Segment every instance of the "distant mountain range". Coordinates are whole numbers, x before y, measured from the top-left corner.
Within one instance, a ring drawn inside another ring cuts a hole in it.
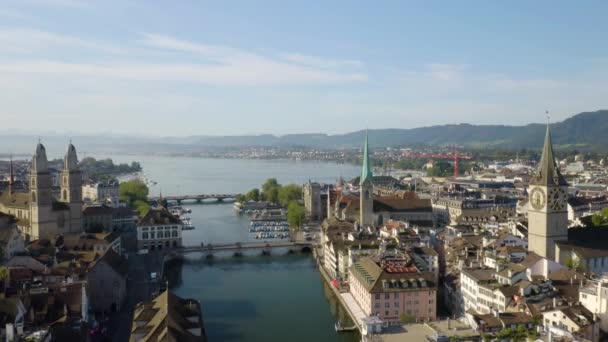
[[[156,152],[169,153],[189,153],[206,149],[245,146],[294,146],[316,148],[344,148],[360,147],[364,141],[365,130],[345,134],[331,135],[318,133],[308,134],[290,134],[282,136],[268,135],[163,137],[149,138],[121,136],[71,136],[79,150],[91,153],[126,153]],[[374,147],[428,145],[456,145],[479,149],[488,148],[517,149],[524,148],[540,148],[543,142],[546,124],[530,124],[523,126],[453,124],[407,129],[379,129],[369,130],[370,145]],[[561,122],[551,124],[551,129],[553,141],[557,148],[602,151],[608,151],[608,110],[600,110],[595,112],[586,112],[575,115]],[[24,153],[29,154],[33,151],[37,137],[25,134],[0,133],[0,153]],[[66,137],[56,134],[42,138],[48,150],[60,149],[53,154],[62,154],[68,142]]]
[[[409,129],[383,129],[369,130],[369,138],[370,144],[377,147],[382,146],[398,146],[418,144],[439,145],[457,145],[475,148],[537,148],[543,145],[546,124],[531,124],[523,126],[452,124]],[[323,147],[347,147],[360,146],[364,140],[365,130],[338,135],[316,134],[293,134],[282,136],[267,135],[249,136],[212,136],[190,137],[189,140],[193,143],[210,146],[253,146],[257,145]],[[554,144],[561,148],[594,149],[608,150],[608,109],[594,112],[583,112],[558,123],[551,124],[551,131]]]

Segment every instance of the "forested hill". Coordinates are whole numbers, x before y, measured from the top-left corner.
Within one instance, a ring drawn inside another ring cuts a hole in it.
[[[134,153],[198,153],[202,149],[208,149],[230,147],[277,146],[294,146],[320,148],[360,147],[364,140],[365,130],[345,134],[329,135],[320,133],[306,134],[290,134],[281,136],[269,135],[160,137],[114,136],[74,136],[79,152],[104,151],[105,155],[123,152]],[[458,124],[456,125],[442,125],[410,129],[400,129],[392,128],[369,130],[370,143],[373,147],[431,145],[457,145],[472,148],[496,148],[500,149],[541,148],[546,130],[546,124],[531,124],[522,126]],[[608,109],[594,112],[586,112],[575,115],[561,122],[553,123],[551,128],[554,145],[559,149],[573,149],[603,152],[608,151]],[[0,143],[9,153],[22,153],[29,156],[35,146],[36,136],[5,133],[0,132]],[[62,135],[52,135],[42,138],[48,150],[58,157],[64,150],[67,143],[66,137]]]
[[[393,146],[413,144],[425,144],[438,145],[455,144],[480,148],[536,148],[542,146],[546,125],[542,124],[531,124],[523,126],[457,124],[434,126],[410,129],[378,129],[369,131],[370,141],[374,146]],[[551,125],[552,136],[554,144],[561,148],[592,149],[606,149],[608,145],[608,109],[599,111],[581,113],[563,121]],[[268,135],[252,136],[199,137],[198,144],[219,146],[286,145],[293,145],[315,147],[358,146],[363,142],[365,132],[364,130],[340,135],[312,134],[302,134],[279,136]]]

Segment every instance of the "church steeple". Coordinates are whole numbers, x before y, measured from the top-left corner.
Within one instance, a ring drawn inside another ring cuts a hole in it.
[[[362,170],[360,180],[360,215],[359,222],[362,227],[374,226],[373,197],[373,181],[372,166],[369,159],[368,142],[368,135],[366,130],[366,135],[364,149]]]
[[[64,159],[64,170],[76,170],[78,167],[78,160],[76,150],[74,146],[70,140]]]
[[[567,186],[568,184],[561,174],[555,160],[553,151],[549,124],[547,126],[546,133],[542,156],[539,165],[537,173],[531,182],[531,184],[545,186]]]
[[[373,177],[372,168],[369,158],[368,143],[368,133],[366,130],[365,142],[363,156],[363,162],[360,180],[360,184],[362,184],[367,181],[371,182]]]
[[[34,155],[32,159],[32,164],[31,169],[32,173],[40,173],[47,172],[48,170],[46,151],[44,146],[43,144],[39,142],[36,148],[35,154]]]
[[[10,167],[9,186],[9,194],[12,194],[14,191],[14,173],[12,156],[11,154],[10,161]]]

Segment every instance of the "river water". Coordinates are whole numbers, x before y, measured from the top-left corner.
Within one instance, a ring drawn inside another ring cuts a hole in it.
[[[228,256],[210,261],[198,255],[191,255],[181,264],[176,265],[172,271],[170,285],[178,296],[200,300],[209,341],[358,341],[358,336],[353,333],[335,333],[334,324],[337,320],[349,324],[347,316],[321,277],[311,255],[297,255],[249,256],[237,259]],[[322,182],[335,182],[338,177],[351,178],[360,171],[355,166],[329,163],[283,160],[235,160],[142,156],[113,156],[114,162],[129,162],[135,160],[140,162],[148,178],[157,182],[151,189],[151,194],[158,194],[162,187],[162,193],[168,195],[211,193],[242,193],[254,187],[259,187],[267,178],[274,177],[282,184],[293,183],[301,184],[309,179]],[[185,245],[215,244],[254,241],[248,230],[249,224],[247,217],[235,214],[230,203],[205,203],[182,206],[192,209],[191,219],[197,230],[183,232]]]

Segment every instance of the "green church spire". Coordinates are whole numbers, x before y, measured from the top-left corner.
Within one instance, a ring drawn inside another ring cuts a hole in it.
[[[364,150],[363,157],[363,163],[360,181],[360,185],[367,181],[371,182],[373,177],[372,170],[372,166],[369,159],[368,144],[368,132],[366,131]]]

